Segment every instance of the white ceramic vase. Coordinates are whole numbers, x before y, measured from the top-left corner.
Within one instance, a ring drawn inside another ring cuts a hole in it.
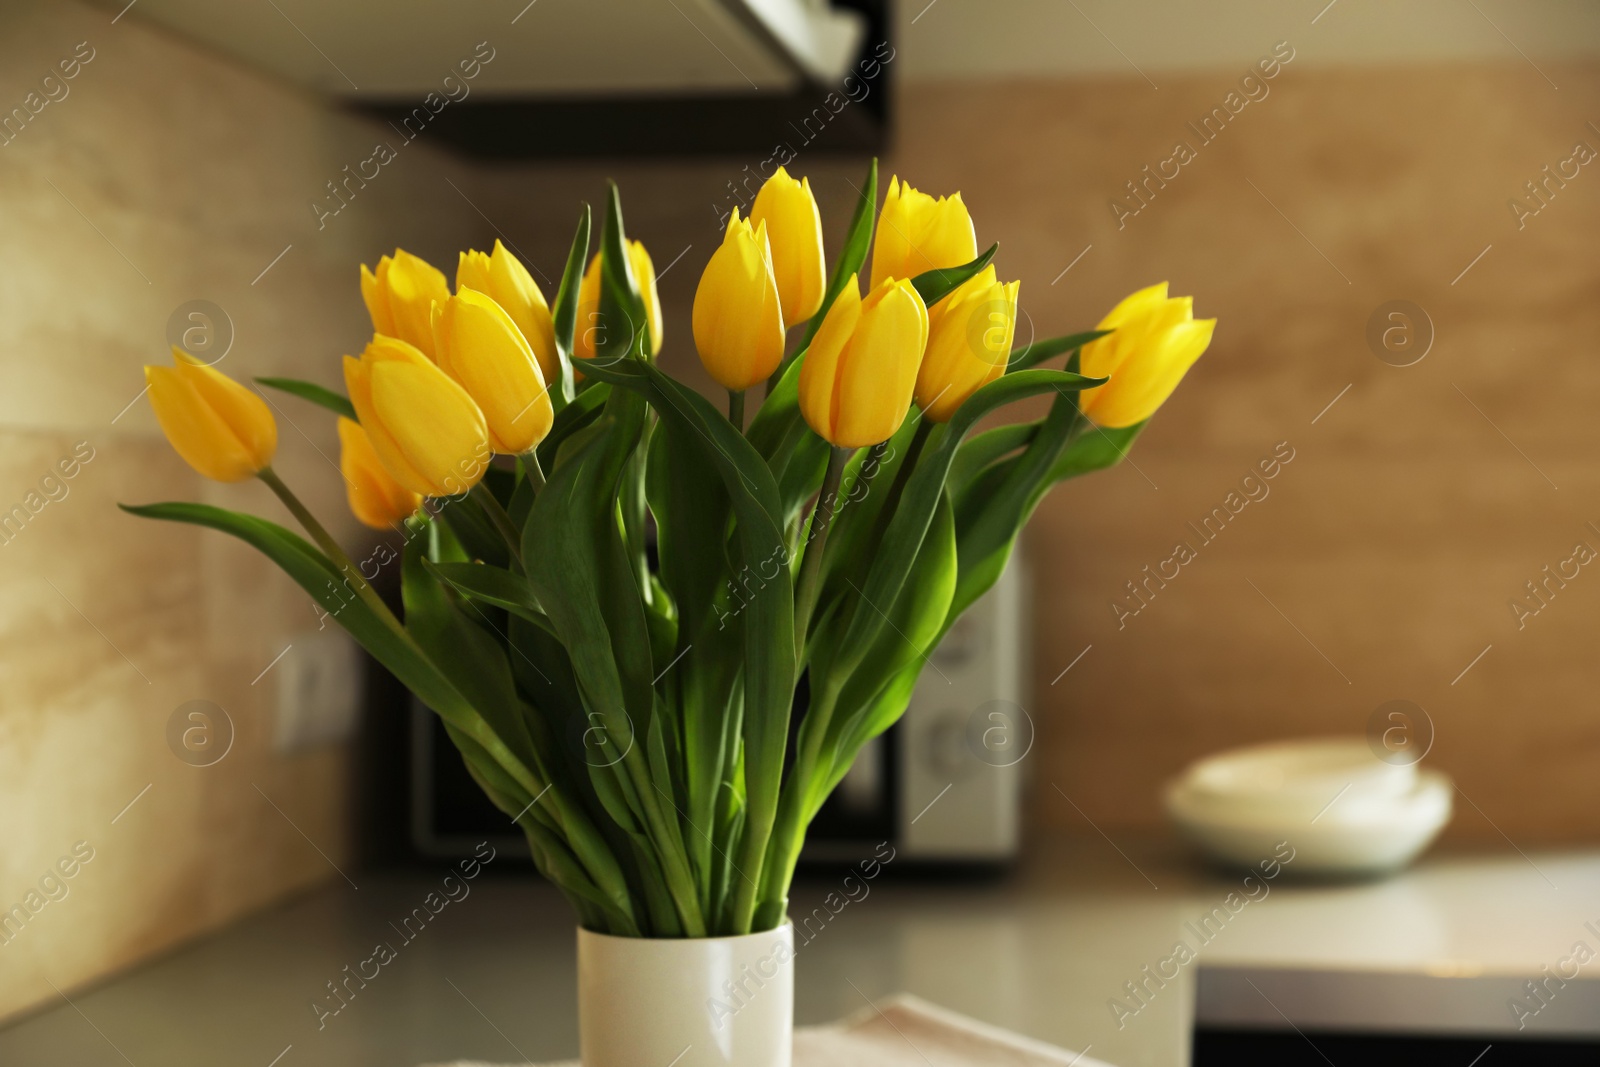
[[[578,998],[581,1056],[585,1067],[791,1067],[793,1018],[793,926],[787,922],[777,929],[743,936],[694,939],[627,938],[578,930]]]

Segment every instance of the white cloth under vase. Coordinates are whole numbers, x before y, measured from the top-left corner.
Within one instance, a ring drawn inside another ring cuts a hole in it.
[[[899,994],[838,1023],[796,1029],[793,1067],[1110,1067],[1104,1061],[1017,1035],[942,1008],[908,994]],[[480,1061],[461,1061],[436,1067],[497,1067]],[[580,1067],[577,1060],[546,1067]],[[534,1067],[530,1065],[502,1064],[498,1067]]]

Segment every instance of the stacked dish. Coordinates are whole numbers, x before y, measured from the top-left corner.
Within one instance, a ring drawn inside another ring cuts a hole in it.
[[[1214,859],[1228,865],[1252,867],[1272,856],[1284,841],[1294,849],[1293,873],[1304,875],[1345,876],[1386,873],[1403,867],[1425,849],[1450,818],[1454,785],[1444,773],[1419,769],[1414,762],[1393,763],[1380,760],[1362,737],[1312,739],[1259,745],[1229,751],[1199,760],[1165,787],[1165,806],[1181,833]]]

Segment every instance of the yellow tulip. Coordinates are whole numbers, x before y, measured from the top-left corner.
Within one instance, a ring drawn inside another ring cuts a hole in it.
[[[402,340],[412,345],[429,357],[433,356],[431,309],[434,303],[443,303],[450,294],[444,274],[424,260],[397,248],[393,257],[383,256],[374,272],[363,264],[361,268],[361,291],[376,333]]]
[[[837,447],[856,448],[877,444],[893,436],[909,411],[918,370],[928,339],[928,312],[921,297],[908,280],[885,279],[864,300],[859,295],[857,278],[853,276],[828,311],[803,360],[798,386],[800,406],[806,421],[816,433]]]
[[[819,309],[825,292],[826,280],[820,212],[806,177],[796,182],[782,166],[760,188],[751,209],[750,222],[757,225],[765,224],[771,245],[771,255],[785,329],[809,318]]]
[[[975,391],[1002,375],[1008,363],[1016,320],[1017,299],[1020,282],[999,283],[991,266],[952,293],[931,316],[928,348],[918,372],[915,397],[926,418],[935,423],[946,422]]]
[[[367,434],[359,424],[341,416],[337,423],[341,446],[340,469],[345,481],[349,506],[355,517],[365,525],[375,529],[388,529],[400,523],[420,506],[422,496],[403,487],[389,474],[376,453]]]
[[[220,482],[238,482],[249,478],[270,465],[277,446],[276,422],[267,404],[253,392],[174,346],[175,367],[149,366],[144,367],[151,404],[164,433],[176,451],[197,473]]]
[[[871,277],[874,290],[886,278],[913,278],[927,271],[960,266],[976,258],[977,252],[973,224],[959,192],[937,200],[892,177],[880,214],[874,239]]]
[[[424,496],[458,495],[471,489],[486,473],[491,452],[485,418],[469,394],[414,346],[394,338],[376,335],[359,358],[344,357],[344,372],[350,399],[381,463],[402,486]]]
[[[600,321],[599,309],[601,256],[597,254],[592,259],[580,285],[574,343],[574,357],[581,359],[594,359],[597,339],[604,339],[606,326]],[[652,260],[640,241],[628,241],[629,265],[642,298],[649,331],[650,349],[649,354],[652,358],[660,352],[663,335],[663,321]]]
[[[531,347],[545,382],[559,381],[560,363],[555,344],[552,316],[544,295],[524,265],[497,240],[492,253],[469,251],[460,253],[456,281],[456,290],[471,289],[486,294],[505,310]]]
[[[735,207],[722,244],[711,256],[697,289],[692,314],[692,330],[700,358],[711,377],[727,389],[738,392],[768,378],[782,362],[785,341],[784,324],[765,222],[752,228],[750,220],[740,218]]]
[[[1109,428],[1125,427],[1147,420],[1169,396],[1192,364],[1204,353],[1212,338],[1216,319],[1193,320],[1191,297],[1168,298],[1166,281],[1126,296],[1099,324],[1098,329],[1115,331],[1082,347],[1079,368],[1084,375],[1111,378],[1106,384],[1080,393],[1079,409],[1097,424]]]
[[[553,420],[553,408],[545,381],[530,345],[507,311],[491,297],[467,287],[434,309],[436,363],[469,394],[483,413],[493,451],[505,454],[522,454],[533,448],[549,433]]]

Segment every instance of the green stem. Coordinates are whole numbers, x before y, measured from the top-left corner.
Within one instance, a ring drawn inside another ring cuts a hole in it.
[[[521,566],[522,562],[521,539],[520,534],[505,508],[494,495],[485,482],[480,481],[471,489],[471,494],[483,508],[492,523],[507,545],[513,559]]]
[[[729,390],[728,416],[729,420],[742,435],[744,430],[745,412],[745,391],[739,391]]]
[[[821,490],[812,519],[808,543],[805,549],[797,581],[794,616],[797,672],[802,667],[808,626],[819,594],[823,553],[836,507],[838,492],[845,466],[855,450],[836,446],[831,449]]]
[[[870,487],[883,465],[884,459],[891,446],[891,439],[872,446],[859,471],[857,480],[852,490],[852,497],[859,489],[863,495],[870,491]]]
[[[818,767],[821,751],[838,697],[838,687],[824,682],[815,690],[800,733],[800,745],[793,768],[785,782],[765,860],[761,866],[761,886],[752,928],[767,929],[780,924],[787,909],[788,890],[804,839],[808,799]]]
[[[871,551],[875,551],[885,535],[899,501],[932,431],[934,423],[924,418],[918,425],[896,472],[895,477],[888,490],[888,494],[876,517],[872,531],[866,543]]]
[[[536,493],[543,490],[546,484],[545,476],[535,451],[531,450],[522,456],[525,473],[533,487]]]
[[[373,589],[336,541],[281,479],[270,466],[259,471],[256,476],[274,492],[349,582],[357,595],[388,625],[398,633],[405,635],[403,626]]]

